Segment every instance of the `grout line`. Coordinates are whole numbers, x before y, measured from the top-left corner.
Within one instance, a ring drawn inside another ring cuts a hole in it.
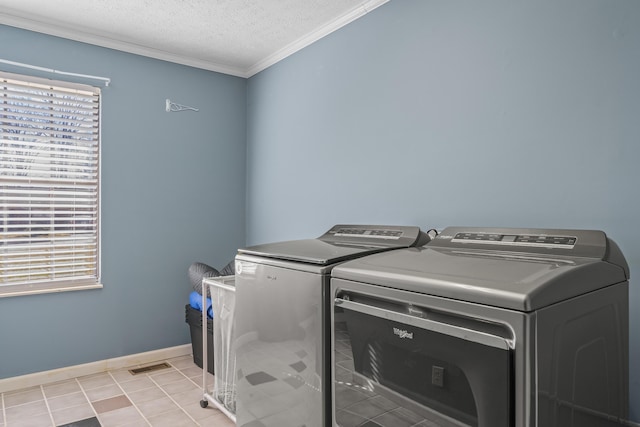
[[[4,401],[4,393],[0,393],[0,405],[1,405],[0,409],[2,410],[3,420],[3,425],[7,425],[6,411]]]
[[[138,407],[123,388],[122,387],[119,381],[115,378],[111,372],[112,371],[106,371],[120,389],[124,395],[129,400],[132,405],[141,416],[146,423],[151,427],[151,423],[147,420],[146,416],[142,413]]]
[[[167,361],[167,363],[171,366],[181,374],[195,385],[200,388],[202,388],[203,385],[195,382],[192,378],[188,377],[183,371],[174,366],[174,365]],[[196,365],[194,364],[194,366],[198,366]]]
[[[201,424],[196,420],[176,401],[150,376],[149,377],[149,378],[171,401],[179,407],[181,411],[187,415],[195,424],[199,426]],[[188,379],[192,380],[186,376],[182,371],[176,368],[172,365],[169,363],[172,367],[174,369],[180,373],[182,375]]]
[[[163,394],[167,397],[191,420],[197,425],[201,425],[193,416],[186,411],[184,407],[180,404],[155,380],[147,373],[145,375],[151,382],[156,387],[161,390]],[[150,427],[151,423],[122,387],[120,382],[114,376],[111,370],[108,370],[107,373],[141,416]],[[79,387],[81,392],[90,406],[95,416],[99,421],[99,415],[91,402],[83,385],[79,380],[79,377],[72,378]],[[49,404],[47,395],[45,393],[44,386],[48,384],[40,384],[39,387],[44,399],[47,410],[53,426],[55,426],[55,422],[51,408]],[[0,393],[0,413],[3,417],[3,427],[8,427],[6,416],[6,410],[4,393]],[[179,373],[197,387],[203,387],[199,384],[195,380],[187,376],[187,374],[167,360],[165,361],[171,368]],[[73,392],[54,397],[64,396],[77,392]]]
[[[95,414],[96,419],[98,419],[99,421],[98,415],[84,388],[78,379],[78,377],[74,378],[74,379],[80,388],[80,389],[94,414]]]
[[[54,426],[56,425],[49,403],[47,397],[44,391],[44,386],[42,385],[40,385],[40,390],[43,396],[44,402],[47,408],[47,411],[51,421],[53,427]]]

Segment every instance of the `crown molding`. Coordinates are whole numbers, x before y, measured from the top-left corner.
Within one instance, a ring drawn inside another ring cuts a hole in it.
[[[332,33],[370,12],[376,8],[388,2],[390,0],[370,0],[348,13],[339,17],[325,25],[288,45],[250,67],[246,72],[248,78],[260,72],[302,49]]]
[[[245,70],[196,58],[186,56],[112,38],[104,35],[94,34],[82,30],[67,28],[61,23],[46,23],[15,14],[0,12],[0,24],[14,27],[98,46],[179,64],[235,76],[247,78]]]
[[[79,29],[66,27],[62,22],[42,22],[15,12],[11,13],[7,11],[0,12],[0,24],[6,25],[107,48],[206,70],[244,78],[248,78],[260,72],[320,39],[341,28],[389,1],[390,0],[369,0],[348,13],[339,17],[261,60],[248,68],[240,68],[182,55],[167,51],[116,39],[109,36],[93,33]]]

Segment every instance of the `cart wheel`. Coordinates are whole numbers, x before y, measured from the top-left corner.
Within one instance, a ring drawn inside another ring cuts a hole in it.
[[[200,405],[202,408],[206,408],[208,405],[208,401],[206,400],[202,400],[200,401]]]

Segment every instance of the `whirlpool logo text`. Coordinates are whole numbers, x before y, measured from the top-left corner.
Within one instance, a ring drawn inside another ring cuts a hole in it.
[[[408,332],[407,330],[403,330],[394,327],[393,329],[393,333],[402,339],[413,339],[413,332]]]

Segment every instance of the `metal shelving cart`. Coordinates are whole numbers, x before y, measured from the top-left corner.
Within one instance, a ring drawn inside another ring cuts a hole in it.
[[[235,412],[236,408],[236,359],[233,344],[235,301],[235,275],[205,278],[202,282],[202,307],[207,307],[207,288],[210,294],[214,316],[213,327],[214,375],[213,387],[210,392],[207,382],[208,367],[207,346],[208,335],[207,330],[207,316],[203,315],[202,341],[203,361],[203,398],[200,403],[201,407],[207,407],[210,402],[212,404],[234,422],[236,422]]]

